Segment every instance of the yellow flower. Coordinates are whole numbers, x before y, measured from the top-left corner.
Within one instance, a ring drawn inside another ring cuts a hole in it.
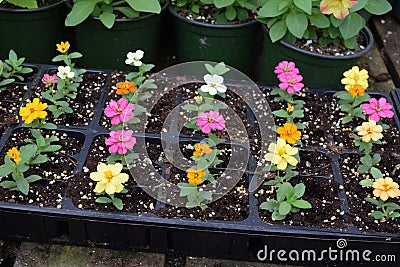
[[[359,70],[359,66],[353,66],[352,69],[348,70],[343,73],[344,77],[346,77],[341,80],[341,83],[345,85],[345,89],[348,91],[352,88],[357,84],[364,89],[368,88],[368,77],[369,79],[368,73],[365,69]]]
[[[283,127],[278,128],[276,132],[279,134],[280,134],[280,138],[284,139],[286,141],[291,144],[295,144],[297,140],[300,140],[301,134],[301,132],[297,130],[297,126],[293,124],[289,123],[285,123]]]
[[[7,153],[8,156],[17,163],[21,161],[22,160],[20,156],[20,152],[16,147],[12,147],[14,148],[9,149]]]
[[[382,138],[383,137],[382,133],[383,129],[381,125],[376,125],[376,121],[372,120],[367,121],[369,122],[363,122],[362,125],[357,127],[356,130],[358,133],[358,135],[362,137],[362,141],[365,142],[370,142],[371,140],[376,141]]]
[[[123,166],[121,163],[111,164],[99,163],[97,167],[97,172],[93,172],[89,175],[92,180],[97,182],[94,192],[99,193],[105,192],[110,195],[112,194],[121,192],[125,187],[121,184],[128,181],[129,175],[125,173],[121,173]]]
[[[66,53],[70,47],[70,43],[68,41],[64,42],[63,43],[62,40],[60,44],[56,44],[57,50],[58,51],[61,53]]]
[[[212,149],[210,148],[208,144],[200,143],[197,144],[196,143],[194,147],[195,149],[194,153],[193,151],[193,156],[198,157],[200,157],[204,155],[205,154],[210,154],[212,153]]]
[[[355,3],[359,0],[322,0],[320,4],[320,9],[321,13],[326,14],[333,14],[337,18],[343,20],[349,13],[349,8],[353,7]]]
[[[365,87],[364,89],[361,85],[358,84],[356,84],[347,91],[354,97],[359,96],[357,95],[361,96],[364,96],[365,91]]]
[[[199,185],[200,184],[203,182],[203,178],[206,174],[207,173],[200,168],[199,168],[196,170],[192,168],[189,168],[187,171],[188,183],[191,184]]]
[[[287,109],[286,110],[290,113],[294,111],[294,106],[288,103],[287,105]]]
[[[29,124],[33,122],[34,120],[38,118],[42,119],[46,118],[48,112],[44,111],[47,107],[48,105],[45,103],[41,103],[38,98],[34,98],[34,100],[30,103],[26,103],[26,107],[22,107],[19,112],[19,114],[22,118],[25,124]]]
[[[382,178],[376,179],[373,185],[374,190],[373,193],[375,197],[379,197],[384,201],[386,201],[389,197],[391,198],[395,198],[400,196],[400,194],[399,185],[395,182],[393,182],[393,179],[389,177],[385,177],[387,178]]]
[[[271,162],[275,165],[276,165],[279,170],[283,170],[286,169],[288,164],[295,166],[297,165],[298,161],[294,156],[298,153],[298,148],[294,147],[292,147],[288,144],[287,144],[285,140],[279,137],[276,143],[272,143],[270,144],[268,149],[269,153],[266,154],[265,157],[266,160]]]

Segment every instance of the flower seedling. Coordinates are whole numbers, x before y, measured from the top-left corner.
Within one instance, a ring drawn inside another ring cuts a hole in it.
[[[124,187],[123,183],[126,183],[129,179],[129,175],[125,173],[121,173],[123,165],[119,163],[111,164],[99,163],[97,167],[97,171],[90,174],[90,179],[97,182],[95,187],[93,191],[101,197],[96,198],[95,202],[104,204],[111,203],[119,210],[123,210],[123,203],[121,199],[115,196],[116,193],[127,193],[127,191]],[[100,196],[102,195],[108,195],[106,196]]]
[[[12,83],[17,79],[20,81],[24,81],[24,77],[21,75],[30,73],[34,70],[33,69],[28,67],[23,66],[23,62],[25,61],[25,58],[18,58],[17,54],[12,50],[10,50],[9,53],[9,58],[4,61],[4,62],[0,60],[0,92],[3,91],[8,90],[5,86]]]
[[[305,192],[305,185],[301,183],[293,187],[289,182],[284,182],[278,189],[276,193],[276,199],[270,199],[269,201],[261,203],[260,208],[272,212],[272,220],[281,220],[285,219],[288,214],[297,212],[301,209],[308,209],[312,208],[311,204],[307,201],[301,199]]]

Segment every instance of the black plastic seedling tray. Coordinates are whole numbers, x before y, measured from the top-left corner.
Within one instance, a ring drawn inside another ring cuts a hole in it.
[[[324,229],[276,224],[266,224],[259,216],[259,204],[253,193],[249,193],[249,215],[244,221],[199,221],[192,219],[172,219],[162,218],[152,214],[139,215],[125,212],[109,212],[79,209],[73,205],[71,199],[63,198],[60,210],[54,207],[42,208],[34,205],[0,202],[0,239],[27,240],[38,242],[61,242],[73,244],[102,246],[119,249],[130,249],[196,256],[201,256],[258,261],[260,256],[264,256],[264,249],[277,251],[281,249],[314,250],[319,253],[330,248],[338,250],[337,241],[342,238],[347,244],[342,248],[361,251],[370,250],[375,254],[396,255],[396,259],[400,259],[400,238],[399,234],[379,233],[362,233],[356,227],[349,225],[343,229]],[[82,151],[73,157],[78,161],[76,172],[82,171],[92,142],[97,136],[107,134],[109,131],[100,126],[100,121],[110,88],[105,87],[96,107],[92,121],[87,125],[70,127],[59,125],[57,131],[64,131],[77,136],[83,146]],[[318,147],[318,152],[324,153],[330,160],[335,182],[344,184],[339,168],[339,154],[335,154]],[[309,261],[304,263],[309,266],[336,265],[343,266],[360,264],[355,261],[351,262],[339,261],[325,257],[319,261]],[[45,71],[56,66],[38,65],[38,72],[34,82],[28,85],[31,90],[40,80]],[[22,126],[18,125],[6,129],[0,140],[0,152],[12,131]],[[160,136],[156,134],[137,133],[137,138],[145,138],[154,142],[161,142]],[[340,209],[345,212],[349,210],[344,189],[339,191],[339,198],[344,200]],[[254,171],[254,159],[251,155],[247,168],[249,172]],[[320,95],[332,94],[333,91],[310,90]],[[383,96],[392,102],[389,96],[383,93],[370,93],[376,96]],[[274,255],[273,259],[265,259],[266,262],[281,262]],[[253,123],[252,113],[248,111],[248,122]],[[182,135],[181,141],[195,140]],[[395,262],[387,262],[385,266],[397,266]],[[304,264],[288,259],[285,263]],[[398,103],[397,94],[393,94],[394,101]],[[161,207],[163,203],[157,202],[156,209]],[[395,120],[400,129],[397,114]],[[29,90],[27,98],[33,94]],[[248,184],[252,183],[250,174]],[[303,150],[312,150],[306,146]]]

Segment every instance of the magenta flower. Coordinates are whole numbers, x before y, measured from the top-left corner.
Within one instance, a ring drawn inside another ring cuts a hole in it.
[[[370,120],[373,120],[377,122],[382,118],[391,118],[394,116],[394,112],[392,110],[392,106],[391,104],[387,102],[386,98],[383,97],[378,100],[374,98],[369,98],[369,103],[365,103],[361,105],[361,106],[367,115],[370,115]]]
[[[54,74],[50,76],[50,75],[46,73],[46,75],[45,73],[42,79],[42,81],[45,85],[45,87],[49,87],[49,86],[58,82],[58,80],[56,74]]]
[[[135,107],[134,104],[129,104],[127,99],[123,98],[120,98],[117,103],[115,100],[111,100],[109,106],[105,108],[104,112],[107,117],[111,118],[111,124],[113,125],[117,125],[121,123],[122,122],[126,122],[130,120],[134,117],[134,115],[133,111]]]
[[[301,91],[301,90],[304,86],[304,84],[300,82],[303,80],[303,77],[300,75],[293,73],[287,72],[289,73],[281,73],[278,77],[281,82],[279,85],[279,88],[283,89],[281,90],[286,90],[289,94],[293,94],[295,92]]]
[[[196,122],[196,125],[201,127],[202,132],[206,134],[210,133],[213,129],[222,130],[225,128],[225,121],[222,115],[215,111],[211,111],[209,112],[202,112],[200,113]]]
[[[299,70],[295,67],[295,63],[294,62],[282,61],[275,67],[274,73],[278,75],[278,76],[283,73],[290,73],[299,74]]]
[[[106,139],[105,144],[109,146],[109,152],[112,153],[117,153],[121,155],[125,155],[127,153],[127,149],[131,149],[136,143],[136,138],[132,136],[133,131],[131,130],[120,130],[116,131],[112,131],[109,133],[110,137]]]

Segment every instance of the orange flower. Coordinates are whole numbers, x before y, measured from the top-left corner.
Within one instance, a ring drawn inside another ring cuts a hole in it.
[[[60,44],[56,44],[57,50],[58,51],[61,53],[66,53],[70,47],[70,45],[68,41],[64,42],[60,41],[62,42]]]
[[[375,189],[373,193],[375,197],[379,197],[384,201],[385,201],[390,197],[392,198],[399,197],[400,195],[399,185],[395,182],[393,182],[393,179],[389,177],[385,177],[387,178],[382,178],[376,179],[376,180],[373,184],[373,188]]]
[[[207,173],[200,168],[199,168],[196,170],[192,168],[189,168],[187,171],[188,183],[191,184],[199,185],[200,184],[203,182],[203,178],[206,174]]]
[[[301,136],[301,132],[297,130],[297,126],[293,124],[289,123],[285,123],[283,127],[278,128],[276,132],[281,135],[279,137],[285,140],[289,143],[291,144],[295,144],[297,140],[299,140]]]
[[[22,160],[20,156],[20,151],[15,147],[14,147],[9,150],[8,150],[7,154],[10,158],[11,159],[15,161],[17,163],[21,161]]]
[[[129,92],[136,92],[137,88],[134,87],[134,82],[130,82],[126,81],[125,82],[121,82],[116,84],[117,88],[116,94],[129,94]]]
[[[200,157],[204,155],[204,154],[208,154],[212,153],[212,149],[210,148],[208,144],[200,143],[197,144],[196,143],[194,147],[195,149],[194,153],[193,151],[193,156],[196,157]]]
[[[354,86],[350,88],[348,92],[354,97],[359,96],[357,95],[361,96],[364,96],[365,88],[364,88],[360,85],[359,84],[355,84]]]

